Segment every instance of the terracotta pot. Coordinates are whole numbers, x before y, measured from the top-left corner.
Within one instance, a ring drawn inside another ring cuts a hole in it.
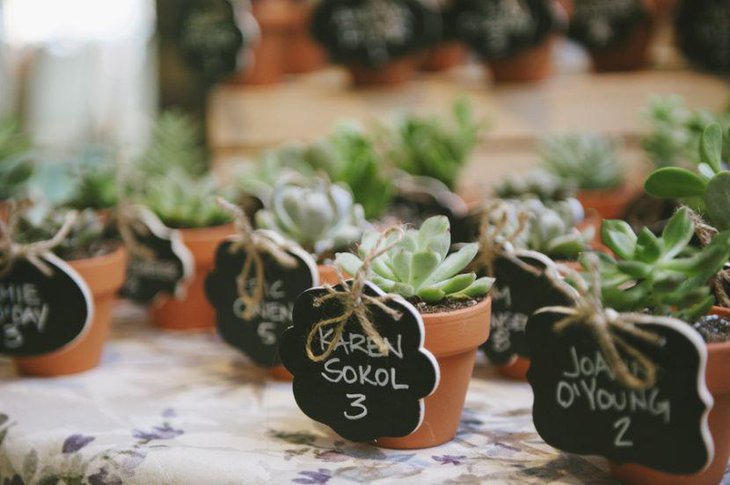
[[[530,359],[525,357],[518,357],[514,361],[508,364],[497,366],[497,370],[500,375],[509,379],[520,381],[527,381],[527,372],[530,366]]]
[[[306,73],[318,70],[324,67],[327,63],[327,56],[326,52],[312,37],[310,33],[310,26],[314,3],[309,0],[298,0],[293,4],[292,9],[294,18],[290,35],[286,67],[287,73],[297,74]]]
[[[6,200],[0,200],[0,221],[2,221],[7,222],[9,214],[10,203]]]
[[[697,474],[691,475],[675,475],[663,473],[644,466],[633,464],[620,465],[612,462],[610,468],[612,474],[624,483],[631,484],[656,484],[671,485],[676,484],[709,485],[719,484],[723,477],[730,457],[730,342],[708,344],[708,359],[706,373],[706,384],[713,397],[714,403],[709,415],[709,427],[713,439],[715,451],[714,458],[707,469]],[[730,318],[730,309],[721,307],[713,307],[710,313]]]
[[[474,367],[477,349],[487,340],[489,334],[491,313],[491,296],[474,306],[450,312],[423,315],[425,330],[425,347],[433,353],[439,363],[441,375],[439,385],[433,394],[425,398],[425,409],[422,425],[413,433],[403,438],[381,438],[375,441],[378,446],[399,449],[414,449],[432,447],[448,442],[455,437],[459,425],[468,387]]]
[[[521,53],[507,59],[489,62],[488,67],[495,82],[499,83],[522,82],[533,82],[543,80],[549,77],[552,73],[553,67],[552,56],[554,41],[554,37],[550,36],[541,44]]]
[[[163,300],[152,308],[151,312],[154,325],[167,330],[215,330],[215,314],[213,308],[206,298],[204,290],[204,282],[207,275],[213,268],[216,248],[225,239],[234,233],[234,228],[232,224],[208,228],[186,229],[180,230],[183,242],[193,255],[195,270],[193,278],[188,282],[184,299],[168,298]]]
[[[290,0],[253,0],[252,5],[252,13],[258,23],[260,31],[260,37],[252,49],[253,59],[240,78],[245,84],[265,85],[274,84],[280,82],[287,71],[291,36],[295,19],[293,7]]]
[[[339,283],[339,280],[334,266],[327,264],[320,264],[318,267],[320,285],[328,284],[335,285]],[[293,375],[281,364],[270,369],[270,374],[274,379],[282,381],[293,381]]]
[[[596,72],[610,72],[639,70],[647,67],[650,62],[650,47],[653,35],[655,20],[653,16],[649,16],[646,20],[640,23],[626,40],[619,45],[614,46],[609,49],[600,51],[590,51],[593,67]]]
[[[392,86],[401,85],[409,81],[413,78],[418,62],[417,57],[407,57],[390,62],[386,65],[376,69],[357,64],[346,65],[350,72],[355,86],[363,87],[372,86]]]
[[[432,72],[444,71],[463,64],[468,59],[468,50],[464,44],[456,41],[450,41],[431,49],[427,54],[423,62],[420,66],[421,70]]]
[[[619,219],[623,218],[626,208],[632,200],[637,191],[630,185],[625,183],[618,187],[610,189],[585,189],[579,190],[576,197],[586,209],[592,209],[596,211],[602,219]]]
[[[109,333],[112,306],[116,299],[116,294],[125,281],[126,251],[120,247],[112,253],[98,257],[69,261],[68,264],[77,271],[89,287],[93,298],[93,318],[88,331],[69,347],[42,356],[32,357],[19,357],[13,359],[17,371],[24,375],[48,377],[75,374],[95,368],[99,365],[104,344]]]

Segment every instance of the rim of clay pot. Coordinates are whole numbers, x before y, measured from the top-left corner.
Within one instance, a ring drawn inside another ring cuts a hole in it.
[[[79,273],[89,286],[92,294],[97,295],[117,291],[119,287],[123,284],[125,276],[125,266],[124,262],[127,257],[127,252],[125,247],[121,244],[110,252],[102,255],[86,258],[64,261],[70,266]],[[94,284],[91,284],[90,280],[94,280]]]
[[[468,307],[446,312],[421,314],[425,329],[425,347],[438,358],[460,353],[479,346],[487,340],[490,330],[489,321],[491,317],[492,296],[488,295],[475,305]],[[483,319],[482,314],[486,315]]]

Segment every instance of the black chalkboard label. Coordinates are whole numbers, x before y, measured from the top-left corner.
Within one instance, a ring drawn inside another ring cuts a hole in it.
[[[575,9],[571,19],[568,34],[574,40],[592,50],[599,51],[619,46],[629,38],[639,23],[648,18],[649,13],[645,6],[645,0],[577,0],[575,4]]]
[[[723,0],[683,0],[680,5],[676,14],[676,36],[681,50],[691,61],[699,66],[712,71],[723,72],[730,71],[730,4]]]
[[[552,33],[560,27],[560,22],[550,1],[540,0],[459,0],[455,5],[453,14],[457,36],[474,49],[484,60],[498,60],[505,59],[541,44]]]
[[[469,208],[461,197],[448,189],[446,185],[435,179],[425,176],[411,176],[397,181],[397,193],[389,205],[387,215],[395,218],[402,222],[419,226],[427,219],[433,216],[440,215],[446,216],[451,224],[453,241],[453,229],[455,224],[467,216]]]
[[[194,275],[194,262],[192,254],[182,241],[179,231],[166,227],[154,214],[147,210],[142,210],[140,219],[130,226],[136,241],[154,256],[150,259],[130,251],[126,272],[126,282],[120,291],[120,295],[139,303],[149,303],[161,296],[175,296],[179,298],[184,296],[186,284]]]
[[[50,353],[61,349],[71,344],[87,331],[92,319],[93,311],[93,300],[87,284],[77,272],[61,259],[49,253],[42,259],[52,271],[52,276],[46,275],[38,268],[23,258],[15,261],[9,273],[0,278],[0,354],[14,356],[36,356]]]
[[[664,343],[658,347],[637,341],[628,335],[621,336],[659,366],[657,381],[653,388],[642,391],[632,391],[617,383],[590,330],[576,324],[557,334],[552,328],[564,315],[537,312],[528,321],[528,340],[530,344],[532,364],[527,374],[534,393],[533,419],[538,433],[548,444],[569,453],[601,455],[618,463],[636,463],[672,474],[691,474],[702,470],[713,458],[713,446],[706,419],[713,400],[705,384],[706,346],[697,332],[684,322],[663,318],[640,326],[661,336]],[[637,369],[635,362],[626,358],[629,368]]]
[[[398,296],[387,301],[387,306],[401,313],[401,317],[396,320],[373,304],[369,305],[372,320],[380,334],[386,339],[390,351],[387,355],[381,354],[370,338],[365,335],[358,321],[353,316],[347,323],[334,352],[322,362],[313,362],[306,354],[306,340],[311,328],[319,321],[342,314],[342,304],[336,299],[329,300],[316,307],[314,301],[328,292],[323,288],[313,288],[302,294],[294,305],[294,325],[283,334],[280,350],[283,363],[294,376],[293,387],[295,399],[303,412],[316,421],[326,424],[343,437],[355,441],[367,441],[383,437],[399,437],[406,436],[417,430],[422,421],[424,409],[423,398],[431,394],[438,385],[440,375],[438,364],[432,354],[424,348],[424,323],[418,311],[409,303]],[[333,329],[325,329],[315,336],[313,346],[315,354],[323,352],[332,337]],[[367,282],[363,293],[372,296],[384,295],[378,287]],[[343,290],[340,284],[335,289]]]
[[[521,251],[513,254],[506,254],[497,258],[494,265],[495,286],[492,291],[492,312],[490,336],[482,347],[491,362],[498,365],[510,364],[519,356],[529,358],[530,354],[526,333],[527,320],[536,310],[548,306],[572,305],[573,299],[572,290],[566,285],[557,286],[546,276],[546,268],[556,272],[555,264],[551,259],[540,253],[532,251]]]
[[[433,43],[434,39],[438,39],[441,31],[441,17],[438,10],[419,0],[323,0],[318,2],[313,15],[312,28],[313,35],[326,49],[335,62],[362,64],[371,67],[379,67],[393,60],[398,59],[422,49]]]
[[[297,297],[306,290],[319,284],[316,263],[310,255],[298,247],[288,248],[287,253],[295,259],[297,265],[291,268],[283,266],[267,253],[260,253],[264,263],[264,298],[259,307],[259,311],[248,320],[244,318],[245,305],[238,292],[237,281],[247,257],[244,247],[232,250],[233,241],[229,240],[222,243],[217,249],[214,270],[207,276],[205,284],[206,295],[216,311],[216,322],[218,330],[223,340],[244,353],[255,363],[263,367],[271,367],[279,364],[279,341],[282,334],[292,323],[292,309]],[[248,283],[251,286],[257,283],[252,270]]]

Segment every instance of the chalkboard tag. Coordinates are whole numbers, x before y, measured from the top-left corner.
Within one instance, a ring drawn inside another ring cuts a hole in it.
[[[258,307],[258,311],[248,319],[245,314],[246,304],[239,294],[237,283],[248,255],[244,246],[234,247],[235,240],[227,240],[220,244],[216,252],[215,269],[206,277],[205,288],[207,297],[215,309],[217,328],[224,341],[241,351],[259,366],[270,367],[280,364],[279,353],[279,342],[282,334],[292,323],[292,309],[297,298],[302,292],[319,284],[316,263],[308,253],[297,246],[286,247],[286,253],[294,259],[295,265],[291,267],[282,264],[268,253],[259,252],[264,264],[264,296]],[[253,271],[247,282],[249,287],[258,283]]]
[[[142,251],[131,250],[126,270],[126,281],[119,294],[138,303],[148,304],[159,297],[167,296],[184,297],[187,282],[194,276],[194,260],[192,254],[183,242],[179,231],[165,226],[159,218],[147,209],[137,211],[138,217],[127,226],[133,233],[134,245],[140,247]]]
[[[550,258],[541,253],[533,251],[520,251],[512,253],[503,253],[495,258],[494,267],[495,286],[492,291],[492,312],[490,336],[482,348],[492,363],[499,365],[511,364],[518,356],[529,358],[530,354],[526,333],[527,320],[536,310],[548,306],[570,305],[574,301],[569,286],[556,286],[546,274],[546,270],[557,271],[555,264]]]
[[[340,338],[333,352],[324,360],[317,362],[310,359],[306,350],[308,334],[317,323],[343,314],[342,304],[339,299],[319,300],[329,293],[325,288],[319,287],[304,292],[295,303],[293,315],[294,323],[283,335],[280,350],[283,363],[294,376],[293,387],[295,399],[303,412],[313,419],[329,426],[341,436],[354,441],[368,441],[383,437],[404,437],[416,431],[422,422],[424,413],[423,399],[437,389],[440,376],[438,363],[430,352],[424,348],[424,325],[420,313],[409,303],[397,295],[380,301],[400,314],[397,319],[374,304],[368,304],[372,321],[387,344],[389,351],[385,356],[364,332],[358,320],[352,316],[345,324]],[[320,328],[312,342],[312,351],[321,354],[332,340],[333,328]],[[365,282],[362,294],[371,297],[384,297],[384,292],[370,282]],[[341,284],[334,291],[346,291]]]
[[[40,268],[23,258],[16,259],[8,273],[0,279],[0,354],[12,356],[38,356],[60,350],[72,344],[87,331],[91,323],[94,310],[92,296],[87,284],[79,274],[65,262],[50,252],[40,257],[42,261],[50,270],[50,275],[46,275]]]
[[[538,312],[530,318],[527,327],[532,363],[527,377],[534,393],[533,420],[538,433],[550,445],[569,453],[601,455],[617,463],[635,463],[673,474],[691,474],[701,471],[711,462],[714,452],[707,419],[713,401],[705,384],[706,346],[697,332],[684,322],[668,318],[656,317],[638,327],[661,336],[661,345],[652,345],[624,333],[620,337],[656,364],[658,372],[654,385],[645,390],[630,390],[617,382],[590,329],[583,325],[572,325],[557,333],[552,327],[566,315],[549,312]],[[624,361],[635,373],[639,363],[624,356]]]
[[[388,214],[404,222],[417,226],[430,217],[442,214],[448,218],[452,226],[468,214],[468,206],[461,197],[453,192],[441,181],[425,176],[409,176],[396,181],[397,193],[390,204]]]

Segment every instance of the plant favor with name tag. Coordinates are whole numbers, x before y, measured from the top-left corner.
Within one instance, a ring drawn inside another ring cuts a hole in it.
[[[596,258],[587,260],[591,279],[590,285],[577,274],[569,277],[580,293],[575,306],[545,307],[531,316],[526,329],[533,362],[527,375],[534,393],[533,419],[538,433],[548,443],[564,451],[580,454],[597,454],[619,463],[636,463],[672,474],[690,474],[703,470],[712,460],[714,451],[707,420],[713,400],[705,384],[707,349],[699,334],[684,322],[673,318],[639,313],[619,313],[602,305],[600,278]],[[564,285],[564,281],[554,278],[555,285]]]
[[[149,303],[160,297],[172,295],[180,298],[184,295],[186,283],[193,277],[194,267],[192,255],[183,242],[178,231],[165,226],[157,216],[145,208],[121,204],[119,212],[119,230],[130,254],[125,284],[120,292],[121,295],[139,303]]]
[[[221,204],[233,213],[236,221],[237,235],[220,244],[216,252],[215,268],[206,278],[205,287],[207,297],[216,310],[216,324],[223,339],[232,346],[240,350],[260,366],[271,367],[279,364],[279,342],[282,332],[292,324],[292,309],[295,301],[302,292],[319,284],[316,264],[312,257],[299,246],[286,242],[274,232],[261,230],[253,231],[242,209],[220,199]]]
[[[88,286],[76,271],[50,251],[65,239],[74,223],[75,213],[69,213],[62,227],[52,239],[26,244],[17,243],[13,239],[15,215],[8,224],[0,220],[0,354],[14,356],[35,356],[48,354],[68,346],[86,332],[91,322],[93,313],[93,303]]]
[[[397,241],[381,248],[387,233],[375,244],[372,252],[351,280],[332,287],[313,288],[301,294],[294,307],[294,324],[283,336],[280,350],[283,363],[294,376],[294,394],[299,407],[310,417],[329,426],[342,436],[353,441],[366,441],[384,437],[402,437],[413,433],[421,424],[424,414],[423,399],[435,390],[439,381],[439,366],[432,354],[424,348],[425,331],[423,321],[418,311],[400,296],[386,294],[375,285],[365,280],[372,261],[392,247]]]

